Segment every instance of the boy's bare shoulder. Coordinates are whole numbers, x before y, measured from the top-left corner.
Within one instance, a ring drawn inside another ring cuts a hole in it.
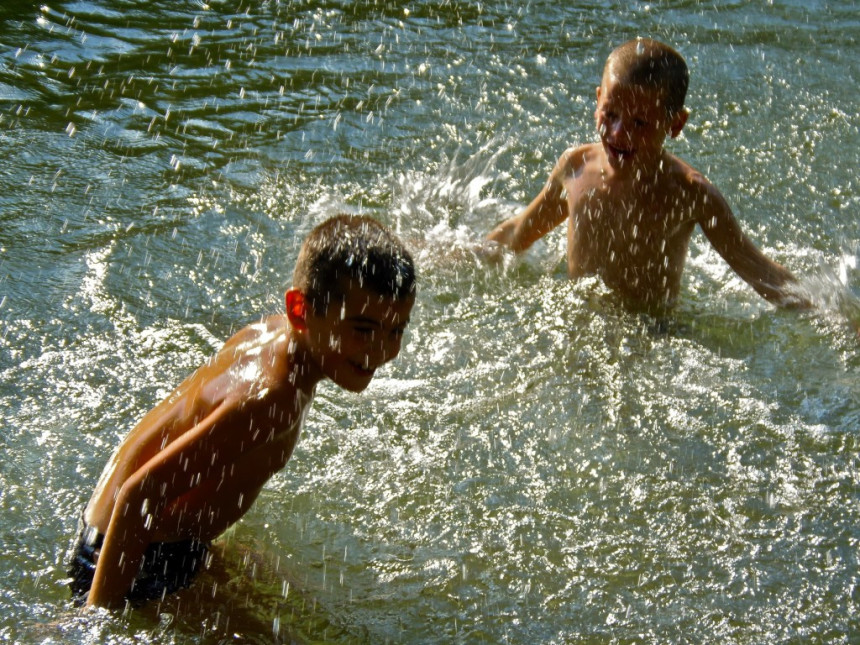
[[[590,165],[595,165],[599,167],[601,150],[599,145],[593,144],[586,144],[568,147],[560,156],[551,174],[550,183],[554,182],[559,185],[567,180],[571,178],[580,176]]]
[[[258,322],[247,325],[236,332],[225,342],[219,353],[230,349],[245,346],[249,343],[256,345],[272,341],[277,335],[285,333],[289,330],[289,324],[286,316],[282,314],[264,317]]]
[[[281,389],[287,379],[290,368],[287,349],[289,342],[289,324],[285,315],[273,315],[241,328],[226,341],[219,351],[182,383],[171,398],[175,399],[179,405],[178,411],[182,417],[200,418],[220,406],[231,408],[242,408],[256,400],[264,398],[264,394],[274,389]]]
[[[693,203],[699,206],[693,211],[703,216],[709,213],[715,208],[722,208],[725,204],[725,199],[716,187],[705,175],[685,161],[677,157],[670,156],[670,160],[672,171],[670,175],[675,186],[687,197],[686,201]]]
[[[562,167],[568,170],[576,171],[588,163],[593,163],[599,161],[600,149],[600,144],[591,143],[580,145],[572,146],[566,149],[560,156],[557,166]]]
[[[681,158],[671,155],[667,153],[664,163],[668,161],[669,166],[672,170],[670,174],[674,181],[678,182],[692,189],[705,190],[709,190],[713,187],[708,179],[697,169]]]
[[[248,325],[237,332],[228,340],[218,354],[218,358],[226,364],[233,364],[233,370],[254,378],[246,379],[255,382],[265,381],[271,387],[273,378],[276,382],[289,369],[287,349],[290,337],[290,327],[287,317],[282,314],[265,317],[258,322]]]

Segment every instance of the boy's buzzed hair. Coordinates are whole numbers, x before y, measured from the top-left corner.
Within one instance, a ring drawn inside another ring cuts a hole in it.
[[[307,237],[300,251],[293,277],[293,286],[301,291],[315,313],[323,315],[331,302],[341,300],[351,285],[369,289],[382,296],[402,300],[416,294],[416,276],[412,257],[401,241],[376,220],[366,216],[337,215],[316,226]]]
[[[620,45],[609,55],[604,70],[604,81],[610,73],[619,83],[654,87],[663,91],[666,103],[665,108],[671,117],[683,109],[689,81],[689,72],[684,58],[673,48],[656,40],[644,38],[638,38]]]

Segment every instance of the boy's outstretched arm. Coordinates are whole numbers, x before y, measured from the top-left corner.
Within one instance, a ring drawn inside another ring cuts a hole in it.
[[[803,295],[796,278],[788,269],[770,259],[745,235],[724,198],[713,185],[707,185],[702,216],[699,221],[706,236],[717,251],[737,274],[765,299],[778,306],[790,308],[806,308],[812,306],[810,301]]]
[[[519,214],[504,221],[491,231],[487,239],[503,245],[518,253],[526,250],[535,242],[548,233],[567,218],[568,212],[562,180],[566,163],[566,155],[564,155],[554,168],[546,185],[533,201]]]

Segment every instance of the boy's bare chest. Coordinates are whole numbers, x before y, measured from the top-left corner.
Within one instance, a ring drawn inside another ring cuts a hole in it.
[[[647,194],[623,194],[618,190],[593,188],[574,196],[570,205],[571,218],[570,223],[572,241],[580,246],[580,250],[610,259],[615,258],[632,261],[636,259],[668,254],[681,249],[685,251],[695,223],[690,217],[686,218],[680,208],[669,199],[655,197]]]

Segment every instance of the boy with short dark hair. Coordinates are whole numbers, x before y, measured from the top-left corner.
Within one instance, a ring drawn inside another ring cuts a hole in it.
[[[305,240],[296,265],[292,287],[286,293],[286,314],[270,316],[237,332],[222,349],[141,420],[120,445],[104,471],[83,515],[84,527],[71,565],[72,590],[78,600],[88,605],[113,606],[124,602],[158,598],[188,585],[206,559],[208,543],[243,516],[272,475],[285,465],[294,449],[317,383],[326,377],[349,391],[360,392],[368,386],[376,369],[397,356],[415,299],[415,272],[412,258],[398,239],[370,217],[337,216],[316,227]]]
[[[542,191],[521,213],[503,222],[487,238],[520,253],[563,221],[568,220],[567,264],[571,279],[595,273],[632,308],[658,312],[676,302],[690,240],[696,224],[733,270],[767,300],[781,306],[810,306],[790,271],[766,257],[744,234],[722,195],[701,173],[663,149],[665,139],[679,136],[689,116],[684,104],[689,75],[685,61],[673,48],[652,39],[635,39],[620,46],[609,55],[597,93],[596,124],[601,141],[565,150]]]

